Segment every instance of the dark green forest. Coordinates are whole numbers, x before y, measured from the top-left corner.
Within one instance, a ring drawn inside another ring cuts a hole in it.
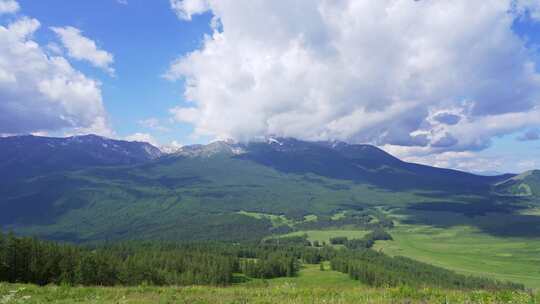
[[[351,278],[375,287],[385,287],[406,286],[417,287],[432,286],[451,289],[486,289],[490,290],[511,289],[524,290],[524,285],[507,282],[501,282],[485,278],[461,275],[457,273],[404,257],[390,257],[382,253],[371,250],[364,250],[345,250],[339,251],[331,260],[331,265],[332,269],[348,274]]]
[[[333,269],[348,274],[353,278],[371,286],[424,286],[460,289],[521,290],[523,285],[461,275],[454,272],[402,257],[390,257],[369,248],[375,239],[386,239],[390,236],[383,231],[373,231],[360,240],[333,239],[332,243],[345,245],[338,247],[310,243],[304,236],[267,240],[255,243],[224,243],[214,242],[192,243],[168,243],[135,241],[122,243],[87,246],[73,245],[16,236],[12,234],[0,234],[0,281],[15,283],[32,283],[40,285],[59,284],[93,286],[174,285],[178,286],[195,285],[226,286],[233,284],[237,276],[242,274],[249,279],[265,279],[296,276],[302,264],[318,264],[324,261],[329,261]]]

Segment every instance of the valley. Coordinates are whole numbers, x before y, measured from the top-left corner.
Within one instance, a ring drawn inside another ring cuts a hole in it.
[[[332,238],[345,238],[352,241],[362,239],[371,232],[380,230],[388,232],[394,240],[375,240],[373,249],[391,256],[403,256],[463,274],[519,283],[534,290],[540,288],[540,226],[538,184],[538,170],[520,175],[480,176],[457,171],[406,163],[372,146],[280,139],[270,142],[258,142],[245,144],[218,142],[207,145],[188,146],[172,154],[139,156],[133,163],[109,163],[113,157],[104,152],[85,154],[93,165],[74,167],[60,158],[54,160],[54,166],[62,169],[50,171],[47,163],[23,167],[17,176],[0,185],[0,222],[4,231],[44,239],[90,246],[111,242],[158,240],[183,243],[202,242],[253,243],[292,238],[304,238],[312,246],[330,246]],[[323,282],[336,288],[357,286],[356,282],[337,272],[323,272],[306,263],[296,278],[276,278],[269,283],[251,279],[233,287],[239,294],[255,292],[257,284],[275,284],[278,291],[293,285],[295,293]],[[63,152],[78,157],[82,154],[68,145],[92,140],[90,144],[102,147],[106,139],[92,137],[58,144]],[[0,163],[0,171],[6,177],[13,163],[21,162],[14,151]],[[391,291],[366,290],[371,296],[386,298]],[[103,297],[114,297],[129,290],[103,290]],[[468,297],[467,293],[447,292],[458,297]],[[30,155],[25,157],[39,159],[46,156]],[[68,291],[85,294],[85,289]],[[157,289],[148,289],[150,298]],[[147,151],[136,146],[125,148]],[[113,155],[127,152],[116,150]],[[197,294],[203,299],[210,295]],[[344,245],[331,245],[340,249]],[[173,291],[183,293],[189,289]]]
[[[0,0],[0,304],[175,304],[540,304],[540,0],[291,0],[112,0],[82,1],[50,0]]]
[[[434,265],[454,270],[463,274],[476,275],[502,280],[519,282],[536,289],[540,288],[540,268],[536,265],[540,264],[540,238],[513,238],[492,236],[481,232],[470,226],[458,226],[446,229],[423,226],[400,225],[390,231],[394,239],[393,241],[378,241],[373,248],[387,254],[405,256]]]

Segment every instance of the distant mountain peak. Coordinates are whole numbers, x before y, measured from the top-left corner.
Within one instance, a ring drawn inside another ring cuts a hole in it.
[[[533,178],[540,178],[540,170],[531,170],[527,171],[514,177],[515,180],[527,180]]]
[[[68,137],[68,138],[75,139],[91,139],[106,140],[110,140],[110,138],[109,138],[94,134],[84,134],[82,135],[76,135]]]
[[[230,155],[238,155],[244,153],[244,150],[241,145],[237,144],[232,141],[216,141],[205,145],[200,144],[184,146],[178,149],[179,150],[173,154],[188,157],[209,157],[214,156],[219,154]]]
[[[498,193],[505,194],[524,196],[533,196],[540,197],[540,170],[530,170],[518,175],[514,176],[496,184],[495,188]]]
[[[159,158],[163,153],[157,148],[148,143],[142,142],[133,142],[111,139],[91,134],[89,135],[73,136],[65,138],[36,136],[31,135],[0,138],[0,171],[10,174],[14,177],[24,177],[40,175],[45,173],[83,168],[90,166],[112,166],[136,164]]]
[[[277,138],[273,137],[268,137],[267,139],[267,143],[272,144],[284,145],[283,144],[283,142],[279,141]]]

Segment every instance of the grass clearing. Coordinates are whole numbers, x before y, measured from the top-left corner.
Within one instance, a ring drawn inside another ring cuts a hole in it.
[[[314,242],[312,241],[324,242],[329,243],[330,238],[337,237],[346,237],[350,239],[356,239],[361,238],[366,235],[369,231],[359,230],[341,230],[337,229],[335,230],[304,230],[298,231],[283,235],[282,237],[293,236],[301,236],[306,234],[309,241]]]
[[[310,214],[312,215],[308,215],[304,216],[304,222],[316,222],[318,220],[318,216],[316,215]]]
[[[342,212],[335,213],[335,214],[331,216],[331,219],[335,221],[342,219],[346,217],[346,211],[340,211]]]
[[[522,283],[531,288],[540,289],[540,239],[524,238],[496,237],[483,233],[472,227],[466,226],[458,226],[447,228],[436,228],[431,226],[407,225],[400,225],[390,231],[395,241],[377,241],[374,249],[379,250],[391,255],[403,255],[424,262],[456,271],[465,274],[488,277],[501,280],[507,280]]]
[[[248,216],[257,219],[267,219],[271,221],[273,227],[286,226],[293,227],[297,224],[308,222],[315,222],[318,220],[318,216],[313,214],[308,215],[304,216],[304,221],[295,221],[286,217],[285,215],[279,215],[266,213],[254,212],[250,212],[242,210],[236,213],[238,214]]]
[[[279,215],[264,213],[253,212],[243,211],[244,210],[237,212],[239,214],[251,217],[257,219],[267,219],[271,221],[273,227],[285,226],[289,226],[290,227],[294,226],[294,221],[290,220],[283,215]]]
[[[362,285],[360,282],[350,279],[348,275],[346,274],[331,270],[330,267],[329,262],[324,262],[324,266],[325,270],[321,272],[319,264],[304,264],[296,277],[291,278],[289,277],[284,277],[265,280],[261,279],[252,279],[245,283],[238,284],[238,286],[264,287],[262,286],[277,287],[287,285],[293,286],[299,288],[318,288],[325,287],[323,288],[344,289],[358,288]]]
[[[530,209],[526,209],[520,212],[520,214],[525,215],[527,215],[540,216],[540,208],[528,208]]]

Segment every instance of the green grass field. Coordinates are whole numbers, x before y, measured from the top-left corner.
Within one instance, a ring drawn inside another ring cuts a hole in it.
[[[402,255],[434,265],[449,269],[465,274],[521,283],[525,284],[528,288],[540,289],[540,239],[534,238],[499,237],[490,235],[470,226],[457,226],[445,228],[439,228],[423,225],[406,225],[400,224],[390,231],[394,239],[393,241],[377,241],[374,249],[379,250],[391,255]],[[333,237],[346,237],[350,239],[363,237],[368,231],[340,229],[331,230],[312,230],[298,231],[284,236],[297,236],[306,234],[309,240],[329,243],[329,239]]]
[[[284,277],[267,280],[254,279],[240,285],[247,286],[261,287],[265,286],[278,287],[284,285],[288,285],[300,288],[318,288],[349,289],[359,288],[362,284],[357,281],[352,280],[345,274],[330,270],[330,266],[328,262],[324,262],[324,271],[320,271],[320,265],[316,265],[304,264],[297,277],[291,278]]]
[[[237,214],[244,215],[253,218],[261,220],[262,219],[267,219],[271,221],[273,227],[286,226],[292,227],[297,224],[308,222],[313,222],[317,221],[318,217],[312,214],[304,216],[304,219],[300,221],[296,221],[289,219],[283,215],[278,215],[266,213],[242,211],[237,212]]]
[[[38,287],[33,285],[11,284],[0,284],[0,304],[21,303],[35,304],[40,303],[69,304],[73,303],[134,304],[152,303],[221,304],[253,303],[257,304],[270,303],[322,304],[369,303],[500,303],[525,304],[540,302],[540,296],[522,292],[454,291],[453,290],[397,288],[376,289],[363,286],[356,281],[349,279],[347,275],[329,270],[327,264],[325,270],[321,271],[318,265],[305,265],[297,277],[266,280],[253,280],[228,287],[154,287],[150,286],[130,287],[82,287],[54,286]]]
[[[526,215],[540,216],[540,208],[531,208],[522,211],[521,214]]]
[[[308,240],[312,242],[316,241],[329,243],[330,238],[337,237],[346,237],[350,239],[358,239],[363,237],[369,231],[360,230],[356,230],[342,229],[344,230],[336,229],[330,230],[304,230],[298,231],[284,235],[282,237],[293,236],[298,236],[307,235]]]
[[[524,238],[497,237],[489,235],[469,226],[457,226],[449,228],[437,228],[425,226],[400,225],[390,231],[395,241],[377,241],[375,248],[391,255],[401,255],[466,274],[488,277],[501,280],[506,280],[523,283],[528,287],[536,289],[540,288],[540,239]]]

